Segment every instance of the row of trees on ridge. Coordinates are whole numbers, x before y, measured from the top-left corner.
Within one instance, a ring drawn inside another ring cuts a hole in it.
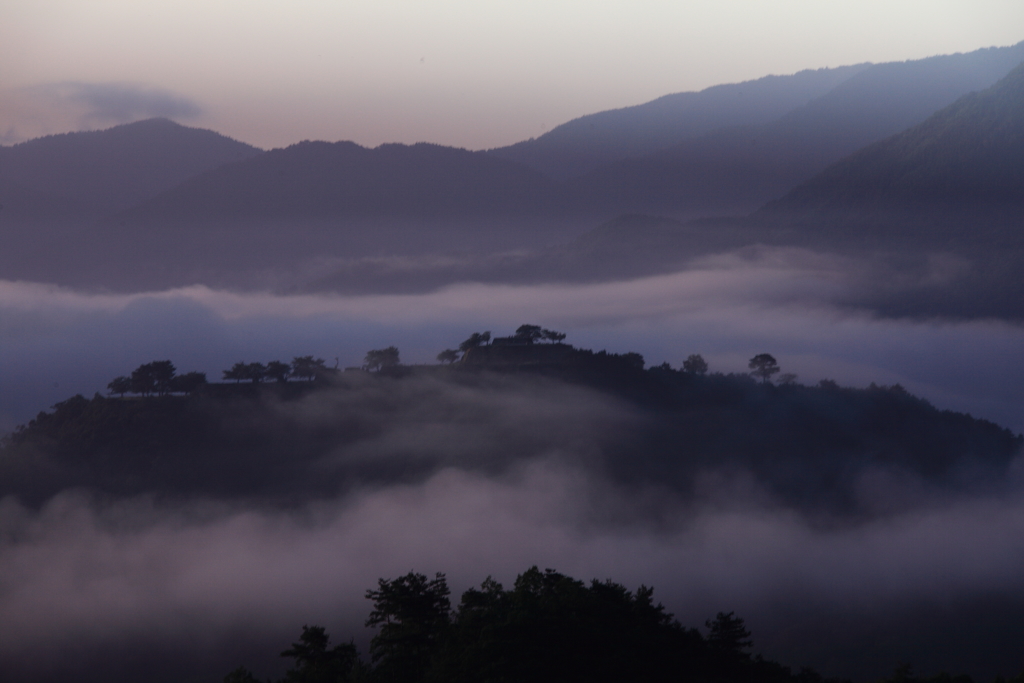
[[[499,341],[508,341],[519,344],[531,344],[544,341],[552,343],[560,343],[566,338],[567,334],[543,328],[537,325],[523,324],[518,327],[514,334],[506,338],[500,338]],[[460,354],[465,354],[469,349],[489,344],[492,340],[491,331],[473,332],[468,338],[459,344],[458,349],[447,349],[439,353],[436,358],[441,363],[453,363],[460,359]]]
[[[144,364],[135,369],[130,376],[119,376],[106,385],[111,394],[163,395],[170,393],[191,393],[208,382],[205,373],[193,372],[177,375],[172,361],[164,360]],[[266,381],[286,382],[290,379],[313,381],[339,373],[337,366],[328,368],[324,359],[308,355],[293,358],[290,364],[275,359],[267,363],[240,361],[222,372],[223,379],[237,382],[248,381],[254,383]],[[567,335],[532,325],[521,325],[513,336],[504,339],[517,344],[532,344],[539,341],[561,343]],[[399,350],[394,346],[368,351],[361,366],[363,370],[379,372],[400,365]],[[458,350],[447,349],[436,355],[440,363],[454,363],[470,349],[489,344],[492,340],[490,331],[475,332],[460,344]],[[751,375],[765,383],[781,371],[776,360],[771,354],[763,353],[752,357],[748,364]],[[710,367],[700,354],[690,354],[682,363],[681,371],[694,375],[705,375]],[[787,373],[779,376],[781,385],[795,382],[796,374]],[[668,370],[672,368],[666,363],[659,367]]]
[[[264,364],[257,362],[252,363],[240,362],[234,364],[231,369],[223,371],[223,380],[250,381],[254,383],[265,381],[287,382],[289,378],[309,381],[324,378],[337,372],[337,368],[328,368],[324,359],[310,356],[294,357],[290,364],[277,360]]]
[[[176,368],[170,360],[163,361],[155,361],[141,365],[133,371],[130,376],[120,376],[113,379],[107,386],[110,393],[122,396],[127,393],[131,393],[143,395],[162,395],[170,393],[190,393],[208,382],[205,373],[199,372],[191,372],[180,375],[176,374]]]

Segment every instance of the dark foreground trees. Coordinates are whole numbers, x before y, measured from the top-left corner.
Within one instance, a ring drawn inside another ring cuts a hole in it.
[[[300,640],[279,655],[282,657],[294,659],[294,664],[279,683],[341,683],[352,680],[361,670],[355,645],[350,642],[329,648],[329,637],[323,627],[303,625]],[[224,683],[260,683],[253,673],[244,667],[240,667],[224,677]]]
[[[351,643],[340,644],[329,649],[329,637],[323,627],[304,625],[299,641],[281,653],[281,657],[294,659],[294,666],[287,671],[285,679],[287,683],[323,683],[348,680],[357,664],[358,658],[355,646]]]
[[[439,573],[429,580],[423,574],[410,573],[392,580],[379,579],[377,590],[367,590],[366,597],[373,602],[373,608],[366,622],[367,627],[379,628],[377,635],[371,640],[370,653],[377,680],[397,683],[424,680],[450,627],[450,608],[449,593],[444,574]]]
[[[742,618],[722,613],[708,623],[708,636],[682,626],[653,597],[653,589],[643,586],[633,592],[609,580],[586,583],[552,570],[534,567],[521,574],[509,590],[490,578],[465,592],[453,611],[444,574],[432,578],[413,572],[394,579],[383,579],[365,595],[374,604],[366,626],[379,628],[370,645],[371,664],[360,662],[351,644],[330,648],[324,628],[304,626],[301,640],[281,655],[296,659],[296,665],[280,683],[336,683],[367,680],[394,683],[647,683],[677,681],[773,683],[821,683],[822,677],[807,668],[794,675],[787,667],[746,654],[750,643]],[[254,683],[255,677],[243,667],[225,677],[225,683]]]

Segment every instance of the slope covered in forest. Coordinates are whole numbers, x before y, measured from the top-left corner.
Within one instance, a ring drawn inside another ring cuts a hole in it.
[[[596,353],[560,344],[537,344],[535,351],[565,350],[557,354],[530,354],[530,347],[485,346],[469,351],[466,361],[450,366],[396,366],[376,373],[347,372],[311,381],[204,385],[189,394],[127,398],[75,396],[57,405],[5,440],[1,496],[13,494],[37,505],[63,489],[82,486],[114,494],[214,495],[288,502],[333,495],[362,484],[421,480],[448,466],[494,473],[556,451],[622,486],[668,486],[683,505],[694,495],[695,481],[709,472],[747,471],[785,506],[814,517],[869,518],[881,512],[878,501],[862,497],[862,478],[881,471],[918,480],[925,488],[953,493],[998,486],[1022,438],[985,420],[941,410],[895,386],[852,389],[825,382],[815,386],[758,381],[747,375],[702,374],[661,366],[644,369],[640,355]],[[532,406],[515,419],[518,404]]]

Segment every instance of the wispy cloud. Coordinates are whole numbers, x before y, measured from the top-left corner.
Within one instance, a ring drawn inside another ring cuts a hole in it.
[[[202,107],[194,100],[168,90],[134,83],[65,81],[57,83],[38,84],[0,91],[0,143],[11,144],[44,135],[62,132],[99,129],[146,118],[161,117],[187,119],[198,117],[203,113]]]

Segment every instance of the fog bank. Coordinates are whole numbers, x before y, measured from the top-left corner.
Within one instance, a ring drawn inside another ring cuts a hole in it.
[[[24,282],[0,282],[0,371],[6,388],[0,396],[0,429],[9,429],[70,394],[103,392],[109,380],[153,359],[172,359],[180,371],[201,370],[214,381],[236,361],[265,361],[314,354],[340,366],[359,365],[367,350],[396,345],[405,363],[432,363],[438,351],[456,346],[473,331],[491,330],[500,336],[527,322],[568,333],[567,341],[579,347],[643,353],[648,365],[666,362],[677,368],[690,353],[701,353],[715,372],[745,372],[747,359],[760,352],[773,353],[783,369],[809,385],[825,377],[850,386],[899,383],[943,408],[965,411],[1024,432],[1024,328],[1006,322],[891,319],[879,318],[840,303],[856,279],[866,277],[855,265],[797,250],[769,250],[756,259],[726,256],[707,259],[682,272],[630,281],[598,284],[521,286],[465,284],[422,295],[351,296],[239,293],[200,287],[127,295],[89,293]]]
[[[276,666],[273,655],[294,639],[303,623],[324,623],[338,642],[354,637],[365,653],[369,634],[360,626],[369,608],[362,595],[378,578],[416,572],[446,571],[455,595],[489,575],[508,584],[528,566],[552,567],[579,578],[611,578],[628,586],[655,585],[656,594],[685,625],[697,626],[718,610],[735,610],[749,620],[758,650],[787,663],[817,666],[832,674],[879,676],[892,668],[895,657],[912,658],[920,670],[970,668],[974,674],[1011,673],[1014,662],[959,648],[945,649],[911,631],[893,643],[877,642],[853,657],[844,638],[821,636],[843,624],[852,639],[873,628],[884,634],[903,621],[925,634],[936,625],[918,617],[938,610],[944,629],[970,625],[972,600],[996,595],[1003,605],[1021,604],[1024,594],[1019,569],[1024,558],[1024,507],[1018,462],[1016,487],[1008,494],[923,507],[843,530],[816,530],[795,515],[756,501],[748,482],[708,484],[698,510],[681,506],[656,526],[615,513],[657,493],[624,489],[554,457],[530,463],[498,477],[447,468],[420,484],[367,489],[347,498],[315,501],[291,512],[233,507],[210,500],[163,504],[146,498],[105,502],[68,491],[34,514],[7,498],[0,505],[0,656],[7,667],[38,667],[40,654],[55,649],[71,653],[63,664],[85,670],[95,654],[134,644],[156,653],[177,651],[193,666],[207,656],[208,677],[217,678],[238,664],[229,657],[265,655],[249,665]],[[1004,626],[1003,639],[1016,635],[1020,624],[997,613],[988,615]]]

